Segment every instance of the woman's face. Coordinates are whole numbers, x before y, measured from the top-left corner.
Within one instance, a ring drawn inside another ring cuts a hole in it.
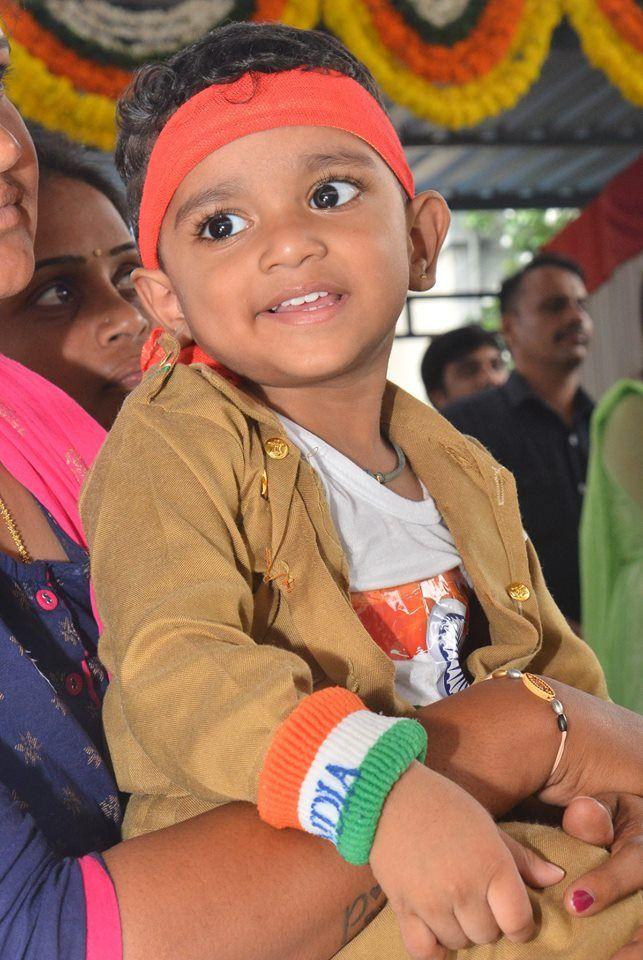
[[[10,296],[20,290],[27,284],[33,269],[33,245],[36,222],[37,188],[38,174],[37,163],[31,139],[16,109],[7,99],[2,82],[9,66],[9,43],[0,30],[0,299]]]
[[[114,206],[101,192],[85,183],[55,174],[42,176],[38,200],[38,229],[35,242],[35,273],[24,289],[0,303],[0,351],[35,371],[63,389],[108,430],[127,394],[140,380],[139,357],[149,327],[140,310],[129,274],[140,262],[129,231]]]

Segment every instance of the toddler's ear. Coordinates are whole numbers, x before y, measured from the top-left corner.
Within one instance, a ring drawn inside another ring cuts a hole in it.
[[[177,339],[182,347],[193,341],[179,302],[168,276],[160,269],[149,269],[141,267],[135,269],[131,276],[139,299],[145,312],[152,320],[155,325],[160,325]]]
[[[442,196],[435,191],[426,191],[417,195],[407,206],[409,269],[409,289],[419,291],[428,290],[435,284],[437,260],[450,223],[450,215],[448,207]]]

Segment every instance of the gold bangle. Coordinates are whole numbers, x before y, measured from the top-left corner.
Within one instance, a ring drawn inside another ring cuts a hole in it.
[[[561,739],[558,751],[552,768],[546,782],[550,780],[559,765],[563,753],[568,730],[568,721],[563,704],[557,697],[555,691],[542,677],[528,672],[524,673],[516,669],[511,668],[507,669],[497,669],[484,678],[486,680],[505,677],[513,679],[520,679],[525,687],[534,695],[550,703],[557,719],[557,724],[561,734]]]

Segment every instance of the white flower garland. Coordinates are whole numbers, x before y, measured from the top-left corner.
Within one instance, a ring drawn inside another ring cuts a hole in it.
[[[77,36],[107,49],[137,58],[143,58],[148,54],[160,52],[173,52],[211,29],[229,15],[234,6],[234,0],[185,0],[168,9],[161,8],[133,10],[111,4],[106,0],[43,0],[49,14]]]
[[[441,29],[449,25],[462,16],[469,4],[469,0],[410,0],[418,15],[435,27]]]

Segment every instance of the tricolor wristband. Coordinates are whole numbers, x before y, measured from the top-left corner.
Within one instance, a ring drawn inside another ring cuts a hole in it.
[[[414,760],[424,761],[427,748],[426,731],[417,721],[406,718],[385,717],[367,710],[357,696],[341,688],[328,688],[303,699],[275,733],[260,776],[258,802],[260,817],[275,827],[293,827],[330,840],[344,859],[353,864],[367,864],[384,802],[393,786]]]

